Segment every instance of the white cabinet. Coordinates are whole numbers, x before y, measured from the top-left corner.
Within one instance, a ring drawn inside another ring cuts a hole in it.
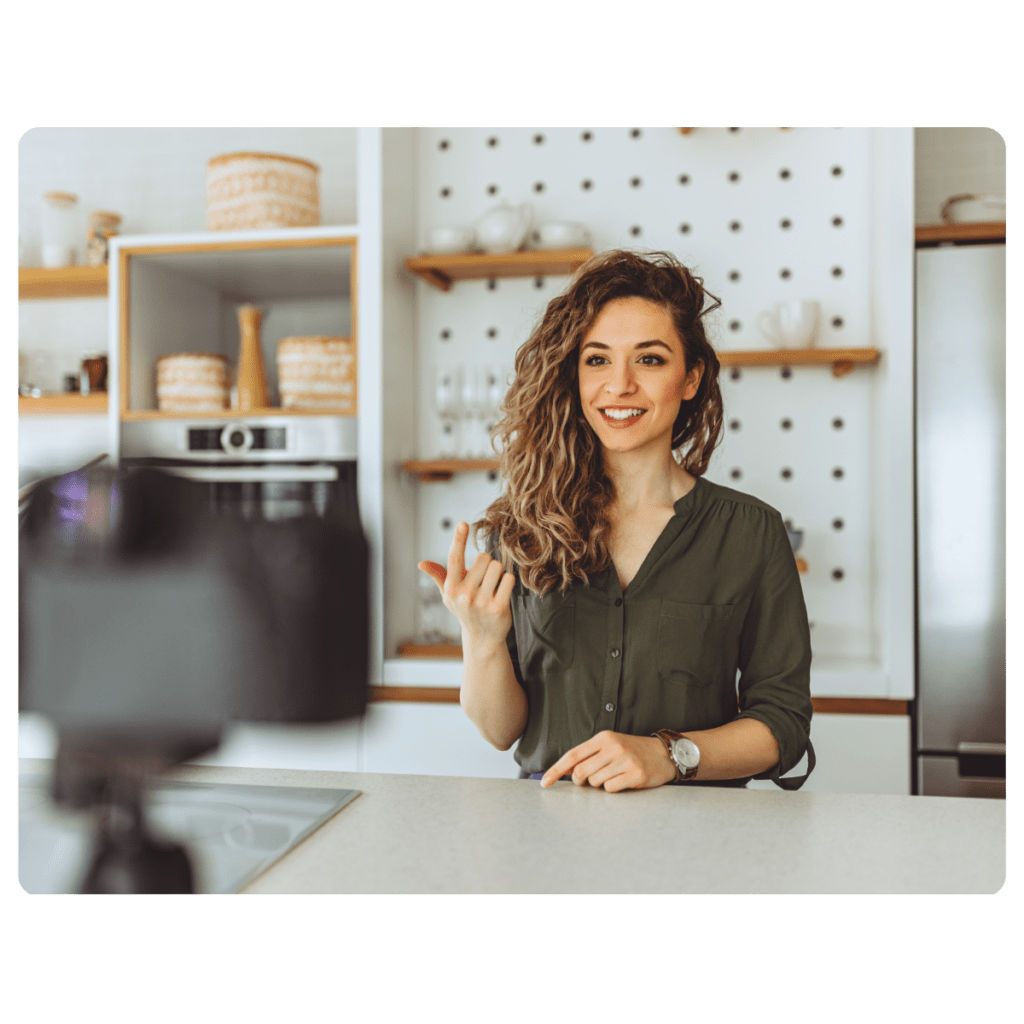
[[[814,714],[811,725],[811,737],[816,757],[816,768],[799,792],[837,792],[910,795],[911,742],[910,719],[906,715]],[[748,787],[781,791],[769,780],[753,780]],[[798,776],[806,772],[806,757],[789,775]]]

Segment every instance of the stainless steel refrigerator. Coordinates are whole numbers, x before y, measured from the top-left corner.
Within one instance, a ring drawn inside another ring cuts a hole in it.
[[[918,249],[916,272],[915,431],[917,610],[917,687],[914,707],[915,793],[926,795],[1005,797],[1005,513],[1006,509],[1005,350],[1005,243]]]

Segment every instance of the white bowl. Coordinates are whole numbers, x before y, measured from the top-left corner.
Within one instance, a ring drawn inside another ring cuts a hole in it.
[[[577,248],[587,246],[591,239],[590,233],[587,227],[580,223],[565,221],[549,221],[541,224],[536,234],[538,248],[543,249]]]
[[[430,227],[426,232],[426,253],[436,255],[464,253],[473,249],[476,242],[475,232],[471,227],[448,225]]]
[[[943,204],[941,214],[946,223],[972,223],[1005,221],[1006,213],[1006,201],[1004,196],[989,194],[965,194],[951,197]]]

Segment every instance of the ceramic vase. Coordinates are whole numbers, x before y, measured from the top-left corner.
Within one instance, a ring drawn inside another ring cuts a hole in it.
[[[237,377],[237,407],[241,412],[269,407],[269,393],[261,346],[260,331],[262,313],[258,306],[244,305],[238,308],[238,315],[240,330],[240,344]]]

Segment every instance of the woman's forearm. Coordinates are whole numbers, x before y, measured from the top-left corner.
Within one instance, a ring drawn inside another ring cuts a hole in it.
[[[778,743],[768,726],[756,719],[740,718],[714,729],[697,731],[687,731],[683,734],[691,739],[700,751],[700,765],[695,778],[703,781],[742,778],[768,771],[779,762],[780,754]]]
[[[463,675],[460,696],[461,706],[484,738],[499,750],[508,750],[522,734],[527,724],[528,706],[526,695],[516,677],[506,644],[474,639],[463,630]]]

